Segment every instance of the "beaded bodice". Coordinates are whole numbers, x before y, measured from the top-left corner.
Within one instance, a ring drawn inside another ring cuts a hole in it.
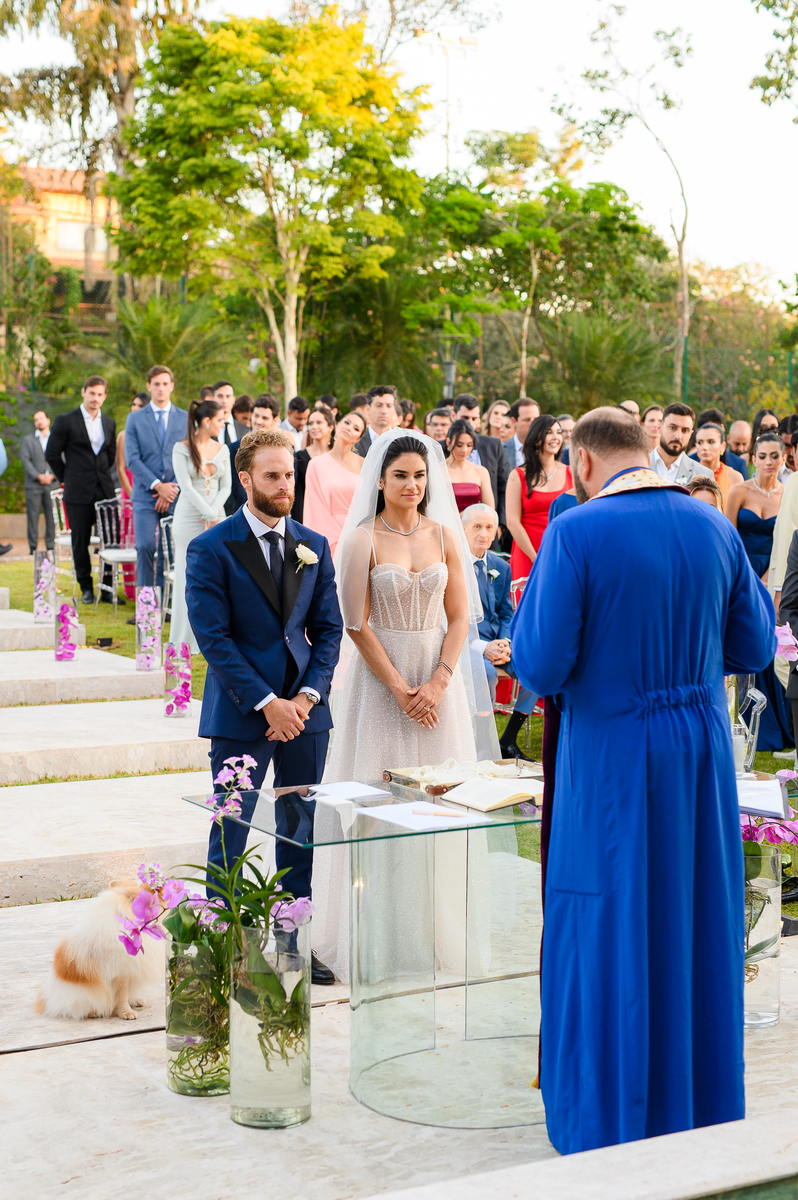
[[[445,563],[434,563],[419,572],[412,572],[397,564],[383,563],[372,567],[370,574],[371,625],[405,632],[434,630],[441,627],[444,595],[448,579],[448,569]]]

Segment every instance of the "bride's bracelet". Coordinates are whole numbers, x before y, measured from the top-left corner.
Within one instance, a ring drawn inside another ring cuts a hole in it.
[[[439,660],[436,667],[443,667],[448,673],[450,677],[453,676],[453,672],[452,668],[447,665],[443,660]]]

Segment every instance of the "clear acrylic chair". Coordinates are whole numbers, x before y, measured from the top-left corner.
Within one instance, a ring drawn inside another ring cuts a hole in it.
[[[136,563],[137,557],[134,539],[130,529],[130,522],[122,520],[119,499],[116,498],[95,503],[96,519],[96,527],[99,540],[98,555],[99,559],[97,587],[95,593],[95,610],[99,602],[101,591],[111,592],[114,609],[116,613],[117,606],[120,571],[126,564]],[[111,583],[105,582],[106,566],[110,568]]]
[[[54,554],[56,574],[66,575],[69,580],[68,595],[76,595],[77,584],[72,553],[71,534],[68,524],[63,499],[63,488],[51,491],[51,500],[55,532],[54,539]]]
[[[162,617],[162,623],[167,615],[171,618],[171,607],[174,578],[174,551],[172,529],[173,517],[172,515],[160,519],[156,540],[155,556],[156,572],[159,552],[159,547],[162,547],[163,561]]]

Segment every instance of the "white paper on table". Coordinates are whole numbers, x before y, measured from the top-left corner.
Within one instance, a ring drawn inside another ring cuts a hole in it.
[[[483,825],[491,819],[482,814],[467,813],[452,809],[452,817],[439,816],[442,806],[422,801],[402,804],[377,806],[357,809],[355,814],[371,817],[415,831],[421,832],[457,828],[473,824]]]
[[[741,811],[750,815],[786,819],[791,816],[786,796],[778,780],[751,780],[737,779],[738,804]]]
[[[313,786],[312,793],[315,797],[326,797],[334,801],[344,801],[365,800],[370,798],[387,797],[391,795],[389,791],[354,781],[343,781],[339,782],[328,782]]]

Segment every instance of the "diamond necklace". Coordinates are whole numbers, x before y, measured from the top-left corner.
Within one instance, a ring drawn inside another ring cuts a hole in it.
[[[780,487],[783,487],[783,484],[780,480],[777,484],[777,486],[768,491],[764,489],[757,483],[755,478],[752,478],[751,481],[757,490],[766,497],[773,497],[778,491]]]
[[[388,525],[383,516],[380,514],[380,519],[386,528],[390,531],[403,536],[409,536],[419,529],[421,521],[421,517],[420,514],[417,526],[409,531],[402,531],[394,529]]]

